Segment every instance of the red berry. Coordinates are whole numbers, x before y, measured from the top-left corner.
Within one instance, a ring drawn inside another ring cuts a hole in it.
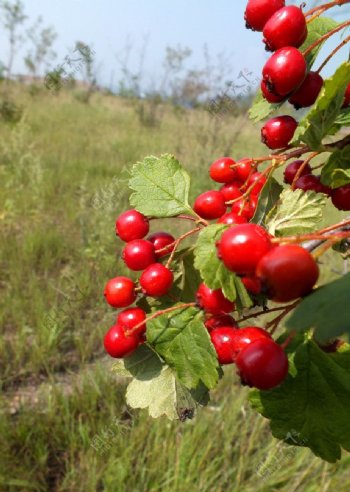
[[[322,77],[316,72],[309,72],[306,77],[304,81],[298,89],[294,93],[289,99],[289,102],[297,109],[308,107],[314,104],[322,88],[324,82]]]
[[[211,179],[219,183],[229,183],[235,179],[235,171],[230,167],[235,164],[234,160],[228,157],[224,157],[215,161],[211,166],[209,171]]]
[[[236,175],[236,179],[240,181],[244,184],[246,182],[250,175],[253,171],[253,161],[248,158],[244,158],[236,162],[235,169]]]
[[[261,138],[263,143],[267,145],[271,149],[280,149],[288,146],[289,143],[292,139],[298,124],[295,119],[290,116],[284,115],[286,116],[279,116],[271,119],[267,121],[261,130]]]
[[[250,195],[250,196],[244,199],[243,198],[233,203],[231,211],[235,214],[241,215],[247,219],[248,220],[250,220],[254,215],[257,205],[257,199],[256,195]]]
[[[149,241],[141,239],[140,241],[139,239],[128,242],[124,248],[122,256],[124,261],[128,268],[134,271],[138,271],[143,270],[148,266],[156,261],[155,249],[153,243]]]
[[[230,228],[223,233],[220,240],[217,245],[218,255],[228,269],[242,275],[253,275],[258,263],[264,255],[270,251],[273,246],[270,239],[268,232],[259,225],[251,224],[242,224]]]
[[[131,308],[123,310],[117,317],[117,324],[122,326],[125,331],[130,330],[141,323],[146,319],[146,315],[145,311],[140,308],[136,307],[135,308]],[[146,325],[144,322],[133,334],[141,335],[145,333],[146,329]]]
[[[233,355],[233,359],[235,360],[241,351],[247,347],[250,344],[260,339],[272,339],[270,334],[265,330],[259,327],[253,327],[247,327],[239,329],[234,332],[234,337],[232,341],[231,347]]]
[[[132,240],[138,239],[142,239],[149,231],[149,222],[147,218],[142,214],[134,209],[125,212],[121,214],[118,218],[116,222],[116,232],[122,240],[128,242]]]
[[[140,284],[144,293],[149,296],[156,297],[160,297],[164,295],[169,291],[172,286],[173,282],[173,273],[166,267],[160,263],[156,263],[151,265],[145,269],[140,278]]]
[[[255,277],[251,277],[245,276],[247,277],[242,277],[241,280],[248,292],[254,295],[258,295],[261,291],[261,284],[260,280]]]
[[[314,191],[318,193],[330,194],[331,192],[330,188],[327,187],[322,184],[319,176],[316,176],[311,174],[307,174],[302,176],[296,181],[295,185],[295,189],[300,189],[304,191]]]
[[[307,29],[306,20],[301,8],[294,6],[288,6],[280,9],[272,15],[265,25],[263,31],[264,41],[267,50],[274,51],[281,48],[288,47],[295,47],[297,48],[303,44],[307,36]]]
[[[214,315],[219,314],[228,313],[232,312],[235,308],[234,303],[225,298],[223,294],[221,289],[213,290],[208,287],[203,283],[202,283],[197,290],[196,297],[198,305],[205,311]]]
[[[227,314],[221,314],[219,315],[214,315],[205,321],[205,326],[209,332],[216,328],[224,327],[237,328],[239,327],[233,317]]]
[[[225,213],[226,209],[225,201],[223,196],[220,191],[213,190],[205,192],[198,196],[194,204],[194,210],[201,218],[211,220],[216,219],[220,217]]]
[[[251,190],[250,193],[255,194],[255,195],[259,194],[262,189],[267,181],[266,177],[261,173],[259,172],[254,172],[250,177],[248,181],[248,188],[250,188],[255,182],[255,184]]]
[[[268,102],[273,103],[278,103],[282,102],[286,100],[286,96],[282,96],[276,95],[271,92],[270,91],[267,85],[265,80],[262,80],[261,85],[261,89],[263,96]]]
[[[224,214],[216,223],[220,223],[228,225],[233,225],[247,223],[248,221],[246,217],[242,215],[239,215],[236,213],[231,212],[231,213]]]
[[[136,300],[135,286],[134,282],[128,277],[120,276],[121,277],[116,277],[108,281],[103,292],[107,302],[113,307],[118,308],[126,307],[132,304]]]
[[[116,324],[109,329],[104,338],[104,346],[107,353],[112,357],[117,358],[121,358],[125,357],[133,352],[137,348],[140,343],[140,339],[138,335],[133,334],[129,335],[130,336],[125,335],[124,328],[120,324]]]
[[[175,238],[171,235],[165,232],[156,232],[151,235],[147,238],[154,246],[155,250],[156,258],[160,258],[167,255],[171,253],[174,247]],[[157,251],[164,249],[164,251],[158,253]],[[168,247],[166,246],[171,245]]]
[[[242,184],[237,182],[238,181],[233,181],[235,182],[228,183],[224,185],[220,188],[220,192],[221,192],[224,198],[225,202],[233,200],[242,196],[242,193],[239,188],[240,188]]]
[[[301,166],[303,165],[304,161],[302,160],[297,160],[292,162],[285,168],[284,175],[284,182],[290,184],[292,184],[297,173]],[[300,175],[300,177],[306,175],[311,174],[312,170],[309,164],[306,164],[303,169]]]
[[[278,50],[272,55],[266,63],[263,69],[263,79],[270,92],[282,96],[286,96],[297,89],[301,85],[305,78],[307,69],[306,62],[302,54],[295,47],[286,47]]]
[[[341,107],[345,108],[349,106],[350,104],[350,82],[349,85],[347,87],[345,92],[343,106]]]
[[[287,302],[306,295],[310,292],[317,281],[319,274],[318,266],[311,254],[305,249],[300,246],[291,244],[276,247],[266,254],[260,261],[256,269],[256,275],[260,280],[269,298],[277,302]]]
[[[241,351],[236,360],[236,364],[240,374],[241,378],[244,383],[262,390],[266,390],[271,389],[281,384],[288,374],[288,359],[282,348],[272,340],[262,338],[248,345],[245,349]]]
[[[285,5],[285,0],[249,0],[246,8],[244,17],[246,22],[246,27],[256,31],[262,31],[265,25],[268,20],[274,13]]]
[[[211,340],[217,354],[218,360],[221,365],[233,363],[234,359],[234,355],[232,345],[235,335],[236,330],[231,327],[219,327],[212,330],[210,334]]]
[[[346,211],[350,210],[350,184],[344,186],[342,186],[331,191],[331,197],[333,205],[337,208],[337,209]]]

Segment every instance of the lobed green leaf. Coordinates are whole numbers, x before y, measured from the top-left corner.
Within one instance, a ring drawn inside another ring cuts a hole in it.
[[[325,165],[322,169],[321,175],[321,179],[322,183],[331,187],[332,188],[336,188],[350,183],[350,146],[348,146],[343,149],[340,149],[334,152],[329,158]]]

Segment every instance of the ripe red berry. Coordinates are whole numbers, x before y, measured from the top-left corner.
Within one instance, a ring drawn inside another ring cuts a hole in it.
[[[144,270],[140,278],[140,284],[144,293],[149,296],[156,297],[160,297],[164,295],[169,291],[172,286],[173,282],[173,273],[166,267],[160,263],[156,263],[151,265]]]
[[[233,357],[233,360],[235,360],[241,351],[245,349],[248,345],[260,339],[272,339],[270,334],[265,330],[259,327],[251,326],[253,327],[247,327],[239,329],[234,332],[234,337],[231,344],[231,348]]]
[[[223,327],[238,328],[237,322],[235,321],[233,317],[227,314],[221,314],[217,315],[213,315],[208,319],[204,322],[205,326],[209,332],[216,328],[217,328]]]
[[[124,328],[125,331],[132,329],[141,323],[146,319],[146,315],[145,311],[140,308],[136,307],[127,309],[126,309],[119,313],[117,317],[116,323]],[[146,325],[144,322],[133,334],[141,335],[145,333],[146,329]]]
[[[289,99],[290,104],[291,104],[297,109],[308,107],[314,104],[322,88],[324,82],[322,77],[316,72],[309,72],[306,77],[304,81],[298,89],[294,93]]]
[[[138,335],[133,334],[129,335],[130,336],[125,335],[124,328],[120,324],[116,324],[109,329],[104,338],[104,346],[107,353],[112,357],[117,358],[121,358],[125,357],[133,352],[137,348],[140,343],[140,339]]]
[[[220,189],[220,193],[221,192],[224,198],[225,202],[227,202],[233,200],[242,196],[242,193],[239,188],[240,188],[242,184],[236,181],[223,185]]]
[[[235,168],[236,174],[236,179],[242,183],[243,184],[246,182],[250,175],[253,171],[253,161],[248,158],[244,158],[236,162]]]
[[[253,30],[258,31],[262,31],[265,25],[268,20],[274,13],[285,5],[285,0],[249,0],[246,8],[244,17],[246,22],[246,27]]]
[[[269,298],[277,302],[287,302],[306,295],[310,292],[317,281],[319,274],[318,266],[311,254],[305,249],[297,245],[290,244],[276,247],[262,257],[256,268],[256,275],[260,280]]]
[[[132,240],[138,239],[142,239],[149,231],[149,222],[147,218],[142,214],[134,209],[125,212],[121,214],[118,218],[116,222],[116,232],[122,240],[128,242]]]
[[[268,253],[273,246],[270,239],[268,232],[259,225],[251,224],[242,224],[230,228],[223,233],[220,240],[217,244],[218,255],[228,269],[242,275],[253,275],[258,263],[265,254]]]
[[[263,338],[248,345],[245,349],[241,351],[236,360],[236,364],[240,374],[241,378],[244,383],[262,390],[266,390],[271,389],[281,384],[288,374],[288,359],[282,348],[272,340]]]
[[[290,184],[292,184],[297,173],[300,168],[303,165],[304,161],[302,160],[297,160],[292,162],[285,168],[284,173],[284,182]],[[306,164],[301,172],[300,177],[306,175],[311,174],[312,170],[309,164]]]
[[[228,225],[233,225],[247,223],[248,219],[244,216],[243,215],[239,215],[236,213],[231,212],[231,213],[224,214],[220,219],[218,219],[217,223],[220,223]]]
[[[235,164],[234,160],[228,157],[224,157],[217,160],[211,165],[209,172],[211,179],[219,183],[229,183],[235,179],[235,170],[231,166]]]
[[[271,119],[267,121],[261,130],[261,138],[263,143],[267,145],[271,149],[280,149],[288,146],[289,143],[292,139],[298,124],[295,119],[290,116],[284,115],[286,116],[279,116]]]
[[[295,189],[300,189],[304,191],[314,191],[318,193],[330,194],[331,192],[330,188],[327,187],[321,183],[320,178],[321,177],[310,174],[307,174],[302,176],[296,181],[295,185]]]
[[[251,190],[250,193],[257,195],[258,195],[264,186],[267,181],[266,177],[261,173],[259,172],[254,172],[250,177],[248,181],[248,188],[250,188],[255,182],[255,184]]]
[[[156,258],[160,258],[167,255],[171,253],[174,247],[175,238],[171,235],[165,232],[157,232],[152,234],[147,238],[154,246],[155,250]],[[158,253],[157,250],[165,250]]]
[[[286,100],[286,96],[281,96],[273,94],[269,89],[267,85],[265,80],[262,80],[261,85],[261,89],[263,96],[268,102],[273,103],[278,103],[282,102]]]
[[[108,281],[105,287],[104,291],[104,295],[106,300],[112,307],[119,308],[126,307],[132,304],[136,300],[135,286],[134,282],[128,277],[120,276],[121,277],[116,277]]]
[[[221,365],[233,363],[234,359],[234,355],[232,347],[232,343],[234,339],[236,330],[231,327],[219,327],[212,330],[210,334],[211,340],[217,354],[218,360]]]
[[[305,78],[307,69],[306,62],[302,54],[295,47],[286,47],[278,50],[272,55],[266,63],[263,69],[263,79],[270,92],[282,96],[286,96],[293,92],[301,85]]]
[[[248,292],[254,295],[258,295],[261,291],[261,284],[260,280],[255,277],[251,276],[245,276],[247,277],[242,277],[241,280]]]
[[[272,15],[266,23],[263,30],[264,41],[267,50],[274,51],[281,48],[288,47],[295,47],[297,48],[303,44],[307,36],[307,29],[306,20],[301,8],[294,6],[288,6],[280,9]]]
[[[221,289],[213,290],[208,287],[203,283],[202,283],[197,290],[196,297],[198,305],[205,311],[214,315],[219,314],[228,313],[232,312],[235,308],[234,303],[225,298],[223,294]]]
[[[224,197],[220,191],[212,190],[203,193],[196,198],[194,205],[194,210],[200,217],[204,219],[211,220],[216,219],[222,216],[226,211],[226,207]]]
[[[124,248],[122,256],[124,261],[128,268],[134,271],[138,271],[143,270],[148,266],[155,262],[156,258],[154,246],[152,242],[146,240],[140,239],[128,242]]]
[[[256,195],[253,194],[248,197],[244,199],[243,198],[233,203],[232,206],[231,212],[235,214],[240,215],[246,218],[248,222],[252,217],[253,217],[258,203]]]
[[[343,106],[341,107],[345,108],[349,106],[350,104],[350,82],[349,85],[347,87],[345,92]]]
[[[333,205],[337,208],[337,209],[346,211],[350,210],[350,184],[344,186],[342,186],[331,191],[331,197]]]

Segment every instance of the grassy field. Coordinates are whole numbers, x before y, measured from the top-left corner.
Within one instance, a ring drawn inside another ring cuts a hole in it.
[[[0,347],[0,491],[70,491],[74,492],[213,491],[346,491],[350,489],[350,458],[347,454],[338,465],[327,465],[304,449],[293,449],[272,439],[265,420],[251,412],[245,400],[246,390],[239,387],[234,371],[228,369],[209,407],[200,411],[195,419],[184,424],[152,420],[143,412],[131,412],[124,404],[125,383],[114,379],[110,372],[111,361],[103,355],[101,338],[116,316],[105,305],[102,292],[107,278],[126,271],[119,257],[121,245],[115,239],[114,222],[117,214],[127,207],[128,167],[148,154],[174,153],[192,175],[192,197],[209,185],[207,169],[211,161],[224,154],[238,158],[265,153],[256,129],[244,118],[215,118],[202,111],[190,111],[158,106],[156,117],[147,106],[106,95],[96,94],[90,105],[84,105],[71,93],[55,95],[43,90],[31,97],[23,87],[16,90],[16,100],[25,108],[22,120],[14,125],[0,123],[0,324],[1,328]],[[340,266],[326,261],[327,275]],[[168,223],[163,225],[171,231],[174,225]]]

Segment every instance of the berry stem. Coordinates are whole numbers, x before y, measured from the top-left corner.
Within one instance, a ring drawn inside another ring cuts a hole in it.
[[[316,72],[317,73],[319,74],[326,65],[339,50],[350,41],[350,36],[348,36],[331,52],[320,66]]]
[[[326,3],[322,5],[315,7],[304,13],[305,17],[307,17],[311,16],[311,18],[307,20],[307,23],[311,22],[312,20],[320,15],[327,10],[328,10],[336,6],[340,6],[342,5],[350,2],[350,0],[334,0],[334,1]]]
[[[346,21],[327,33],[320,37],[313,43],[303,52],[303,56],[305,57],[311,53],[317,46],[326,40],[334,34],[340,31],[346,27],[350,25],[350,21]]]
[[[295,186],[297,181],[302,174],[302,173],[305,168],[310,162],[310,161],[318,155],[319,155],[319,152],[313,152],[303,163],[298,170],[294,178],[292,183],[291,188],[294,192],[295,188]]]
[[[258,317],[258,316],[267,314],[275,312],[282,311],[290,307],[285,305],[283,306],[270,309],[266,309],[247,315],[237,320],[237,324],[238,324],[249,319]]]
[[[282,344],[281,343],[281,347],[284,351],[287,348],[290,343],[295,337],[297,335],[296,331],[293,330]]]
[[[179,245],[183,240],[191,235],[196,233],[200,231],[203,228],[199,227],[197,227],[187,232],[181,236],[175,241],[173,250],[170,255],[168,260],[167,261],[166,266],[168,269],[170,265],[173,260],[174,256]],[[169,245],[166,247],[169,248]]]
[[[300,301],[300,299],[299,299],[294,302],[285,308],[282,313],[278,315],[275,319],[269,322],[266,326],[266,330],[270,330],[270,335],[274,334],[280,323],[284,318],[286,316],[297,306]]]

